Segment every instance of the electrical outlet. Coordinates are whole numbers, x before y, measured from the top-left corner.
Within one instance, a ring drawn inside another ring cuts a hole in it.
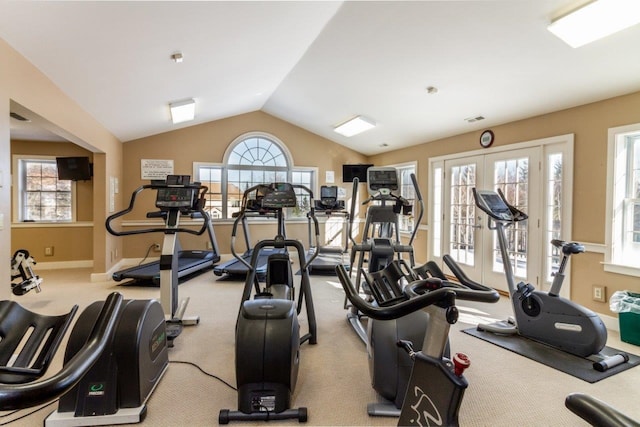
[[[606,302],[606,288],[605,286],[597,285],[593,285],[592,288],[592,299],[595,301],[602,302]]]
[[[153,247],[154,251],[160,251],[161,249],[161,248],[160,244],[156,243],[155,242]]]
[[[53,256],[54,254],[54,247],[52,246],[48,247],[45,247],[44,254],[46,256]]]

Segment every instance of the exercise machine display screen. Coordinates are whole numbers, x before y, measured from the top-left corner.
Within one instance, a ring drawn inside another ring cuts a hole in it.
[[[327,206],[331,206],[335,205],[337,200],[338,194],[338,190],[337,186],[322,186],[320,196],[321,194],[321,200],[322,204]]]
[[[369,191],[374,193],[382,189],[386,189],[390,191],[394,191],[398,190],[398,182],[397,171],[395,168],[387,167],[372,167],[368,169],[368,187]]]
[[[160,188],[157,190],[156,207],[161,208],[189,208],[193,206],[194,200],[197,190],[196,188],[180,187],[168,187],[166,188]]]
[[[294,207],[297,205],[297,198],[293,186],[288,183],[273,183],[268,186],[269,191],[267,191],[262,199],[262,208],[272,208],[277,209],[281,208]]]
[[[478,206],[487,213],[493,217],[505,220],[513,220],[513,214],[502,198],[495,192],[491,191],[484,191],[476,190]]]

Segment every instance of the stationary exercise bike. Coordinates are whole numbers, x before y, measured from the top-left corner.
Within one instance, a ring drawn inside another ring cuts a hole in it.
[[[501,191],[479,190],[473,188],[473,194],[477,206],[488,215],[488,227],[496,231],[515,318],[502,322],[478,325],[478,329],[499,334],[518,334],[574,355],[585,358],[599,353],[605,346],[607,339],[607,331],[605,325],[596,313],[559,295],[564,277],[564,272],[570,256],[584,251],[584,247],[574,242],[568,243],[556,239],[552,243],[562,251],[563,257],[549,293],[537,290],[530,284],[522,282],[516,285],[510,259],[505,228],[529,218],[524,212],[509,204]],[[607,357],[595,357],[594,369],[602,371],[627,361],[626,354]]]
[[[41,287],[42,279],[34,272],[33,267],[36,263],[35,261],[28,251],[24,249],[19,249],[14,254],[11,261],[11,285],[12,293],[19,296],[25,294],[31,290],[35,289],[37,293],[41,291]],[[14,282],[14,279],[22,279],[18,282]]]
[[[141,422],[146,414],[146,402],[168,367],[168,356],[164,317],[160,304],[154,300],[126,300],[118,293],[111,293],[105,301],[98,301],[88,306],[78,318],[68,339],[62,369],[52,376],[44,377],[51,362],[78,309],[75,305],[68,314],[51,316],[34,313],[11,301],[0,301],[0,410],[4,411],[28,408],[46,403],[59,398],[58,409],[45,419],[44,426],[79,426],[125,424]]]
[[[266,212],[275,213],[278,224],[278,233],[275,238],[258,242],[255,246],[249,264],[232,248],[232,252],[248,269],[236,326],[236,345],[235,358],[238,395],[238,411],[221,410],[219,414],[219,424],[226,424],[232,421],[297,419],[301,422],[307,422],[307,408],[290,409],[291,397],[296,385],[299,365],[299,346],[305,342],[317,344],[317,328],[312,298],[308,267],[315,256],[315,252],[308,260],[303,245],[297,240],[287,238],[284,233],[284,209],[298,206],[295,189],[308,193],[311,208],[308,216],[314,223],[316,245],[319,240],[319,226],[313,210],[313,193],[305,186],[286,183],[273,183],[267,185],[261,184],[250,188],[245,191],[241,210],[234,223],[234,228],[243,221],[246,207],[258,205]],[[261,286],[257,276],[258,261],[261,249],[266,247],[284,249],[284,252],[270,254],[267,264],[265,288]],[[300,287],[295,287],[287,248],[293,248],[297,252],[300,269]],[[304,304],[309,332],[301,336],[298,317]]]
[[[438,266],[430,262],[416,271],[409,268],[404,260],[394,260],[385,269],[372,273],[366,273],[367,283],[375,302],[370,302],[362,298],[342,264],[337,267],[338,276],[349,301],[368,318],[370,336],[368,345],[370,366],[373,387],[384,397],[393,401],[389,404],[369,404],[368,411],[369,415],[400,416],[398,425],[435,425],[458,426],[458,410],[468,384],[462,373],[470,364],[469,358],[461,353],[456,353],[451,361],[448,357],[448,336],[450,325],[457,321],[458,311],[455,303],[457,299],[487,302],[497,302],[500,296],[495,290],[470,282],[469,286],[440,279],[438,275],[444,276]],[[422,329],[423,342],[414,342],[407,338],[406,326],[416,324],[400,322],[417,313],[425,314],[426,323],[417,318]],[[407,353],[411,363],[407,366],[400,363],[401,354]],[[373,333],[380,324],[382,333]],[[425,279],[419,279],[420,275],[431,275]],[[414,346],[421,346],[421,351],[415,351]],[[379,381],[380,375],[387,380]],[[381,352],[388,357],[379,357]],[[385,375],[384,370],[392,372]]]

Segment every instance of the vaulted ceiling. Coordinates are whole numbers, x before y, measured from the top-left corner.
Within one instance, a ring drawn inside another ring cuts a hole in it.
[[[183,127],[260,110],[358,151],[370,155],[562,109],[640,90],[640,25],[575,50],[546,30],[552,19],[581,4],[586,0],[470,1],[300,1],[216,2],[113,1],[0,2],[0,37],[27,58],[84,109],[123,142]],[[376,128],[349,139],[333,132],[334,126],[355,115],[363,115],[377,122]],[[196,121],[172,125],[168,103],[189,98],[196,99]],[[181,51],[184,62],[175,64],[170,55]],[[481,116],[485,119],[469,123],[466,119]],[[437,88],[430,94],[427,87]]]

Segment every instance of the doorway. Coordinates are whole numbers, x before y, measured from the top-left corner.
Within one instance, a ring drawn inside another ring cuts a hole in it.
[[[544,290],[550,287],[553,273],[559,265],[560,256],[550,244],[552,238],[571,240],[571,175],[573,144],[573,135],[558,137],[516,144],[496,149],[478,150],[472,152],[432,159],[430,163],[431,188],[430,195],[430,257],[442,266],[442,255],[448,253],[472,279],[502,291],[508,291],[503,266],[495,231],[489,228],[487,215],[475,207],[472,188],[502,190],[509,202],[529,215],[529,220],[506,229],[509,257],[517,282],[524,281]],[[569,282],[566,278],[562,293],[569,296]]]

